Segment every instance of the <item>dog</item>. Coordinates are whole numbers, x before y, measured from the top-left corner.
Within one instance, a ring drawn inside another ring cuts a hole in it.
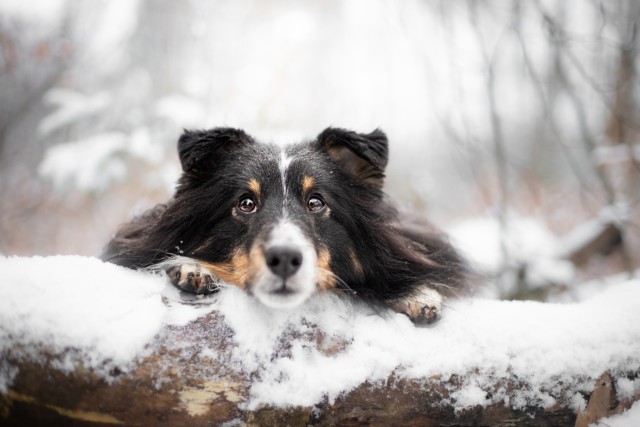
[[[182,172],[173,197],[121,227],[105,249],[102,260],[134,269],[164,270],[173,284],[184,291],[200,294],[216,292],[221,282],[242,288],[267,306],[284,308],[298,306],[316,292],[342,291],[373,305],[387,307],[407,315],[415,324],[429,324],[440,317],[444,298],[459,293],[465,285],[465,263],[443,234],[424,220],[398,211],[382,190],[388,158],[388,141],[385,133],[378,129],[366,134],[338,128],[326,128],[314,140],[283,147],[260,143],[241,129],[220,127],[208,130],[184,131],[177,143]]]

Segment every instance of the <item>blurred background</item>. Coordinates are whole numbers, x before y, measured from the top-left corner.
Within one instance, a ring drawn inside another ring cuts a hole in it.
[[[26,2],[22,0],[0,0],[0,254],[24,256],[62,254],[97,255],[120,223],[170,196],[180,169],[174,146],[183,128],[240,127],[262,140],[283,143],[312,138],[329,125],[367,132],[380,126],[390,137],[391,156],[386,189],[404,208],[422,212],[450,234],[490,284],[485,294],[505,298],[571,300],[617,277],[629,278],[640,264],[640,131],[638,63],[640,4],[637,0],[524,0],[519,2],[436,0],[239,0],[115,0]]]

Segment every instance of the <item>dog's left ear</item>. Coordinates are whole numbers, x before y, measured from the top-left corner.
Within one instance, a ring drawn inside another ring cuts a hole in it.
[[[368,184],[378,188],[382,188],[384,177],[384,170],[388,161],[388,141],[384,132],[378,129],[368,134],[362,134],[339,128],[327,128],[317,138],[317,148],[325,153],[344,170],[356,178]]]
[[[222,158],[230,151],[243,145],[255,142],[252,137],[247,134],[242,130],[233,128],[223,127],[219,127],[208,130],[185,130],[178,141],[178,152],[183,171],[186,173],[205,173],[213,169]]]

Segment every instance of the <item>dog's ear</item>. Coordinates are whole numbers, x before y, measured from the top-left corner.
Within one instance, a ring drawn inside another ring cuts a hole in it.
[[[189,173],[207,172],[216,166],[216,163],[228,152],[236,148],[245,144],[254,143],[253,138],[246,134],[243,130],[232,128],[219,127],[208,130],[185,130],[178,141],[178,152],[183,171]]]
[[[362,134],[340,128],[327,128],[317,138],[317,148],[325,153],[344,170],[361,181],[378,188],[382,188],[384,177],[384,170],[388,161],[388,141],[384,132],[378,129],[368,134]]]

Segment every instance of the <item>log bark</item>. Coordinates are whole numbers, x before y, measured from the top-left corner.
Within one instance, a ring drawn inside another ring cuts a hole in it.
[[[501,403],[456,412],[449,398],[463,379],[434,377],[421,380],[406,380],[393,375],[383,384],[364,383],[330,403],[326,401],[311,407],[264,407],[249,411],[243,404],[249,398],[249,379],[216,362],[204,363],[196,356],[205,339],[219,340],[219,352],[230,351],[230,342],[221,331],[225,327],[220,315],[213,313],[196,320],[187,327],[167,327],[156,339],[153,353],[141,360],[134,369],[126,373],[113,368],[106,377],[78,364],[71,372],[61,370],[59,361],[74,349],[59,353],[43,347],[35,349],[40,356],[34,361],[32,348],[30,357],[11,355],[4,358],[5,367],[20,369],[8,390],[0,394],[0,426],[141,425],[212,426],[223,425],[334,426],[574,426],[577,414],[563,403],[546,409],[535,407],[513,409]],[[524,386],[511,378],[500,385],[513,391]],[[182,349],[190,345],[193,351],[177,351],[174,342],[180,342]]]

